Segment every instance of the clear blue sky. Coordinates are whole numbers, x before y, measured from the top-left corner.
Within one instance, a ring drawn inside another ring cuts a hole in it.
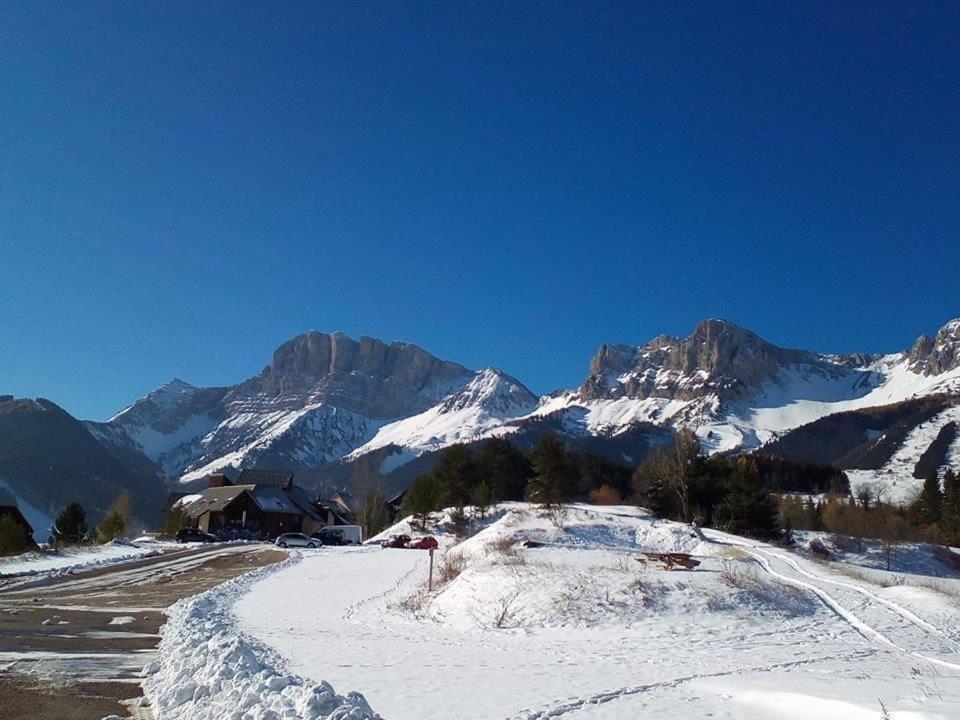
[[[686,335],[702,317],[727,317],[779,344],[828,351],[894,351],[960,313],[960,20],[960,5],[918,3],[426,2],[192,3],[164,2],[0,3],[0,393],[49,397],[80,417],[101,419],[174,376],[207,385],[235,383],[259,371],[281,341],[310,328],[409,340],[472,367],[499,366],[539,391],[578,384],[600,342],[640,343],[661,332]]]

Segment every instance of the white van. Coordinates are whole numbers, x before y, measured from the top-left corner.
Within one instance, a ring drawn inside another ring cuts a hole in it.
[[[339,535],[350,544],[360,545],[363,539],[363,534],[361,526],[357,525],[330,525],[323,528],[320,532],[321,536],[324,533],[331,533]]]

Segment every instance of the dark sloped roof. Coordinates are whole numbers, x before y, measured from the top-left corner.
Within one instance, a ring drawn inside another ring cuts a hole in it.
[[[268,512],[290,514],[301,514],[301,510],[292,500],[290,494],[281,488],[267,485],[259,485],[254,488],[252,494],[257,504],[263,512]]]
[[[294,473],[287,471],[266,470],[258,469],[243,469],[236,482],[239,486],[243,484],[282,487],[288,486],[292,484]]]
[[[243,493],[254,490],[253,485],[235,485],[206,489],[201,493],[201,497],[188,505],[186,511],[189,517],[196,518],[208,511],[217,512],[224,510],[231,502]]]
[[[308,515],[317,521],[326,524],[326,520],[313,504],[308,493],[302,488],[295,486],[289,491],[289,497],[304,514]]]

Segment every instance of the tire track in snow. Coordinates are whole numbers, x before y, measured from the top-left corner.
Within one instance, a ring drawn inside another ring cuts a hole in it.
[[[852,583],[835,580],[814,574],[803,569],[796,560],[787,556],[767,550],[761,550],[767,555],[775,557],[793,568],[799,573],[811,579],[851,589],[885,606],[906,620],[934,635],[942,642],[956,652],[960,652],[960,647],[947,635],[934,625],[916,615],[912,611],[876,594],[865,588]]]
[[[773,569],[769,561],[768,554],[784,562],[802,574],[812,579],[849,587],[859,590],[855,585],[828,580],[802,570],[796,562],[791,562],[776,553],[768,553],[759,546],[731,541],[711,540],[716,543],[738,548],[754,558],[767,573],[790,585],[810,591],[814,594],[828,607],[866,638],[906,655],[943,667],[960,672],[960,663],[948,661],[905,648],[897,644],[884,634],[861,619],[825,590],[815,585],[779,572]],[[931,631],[940,639],[945,639],[936,628],[904,608],[864,591],[864,594],[878,601],[885,607],[924,630]],[[915,624],[911,616],[920,622]]]

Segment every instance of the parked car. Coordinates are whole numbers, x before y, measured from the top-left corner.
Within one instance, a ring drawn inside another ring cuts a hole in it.
[[[401,534],[399,535],[394,535],[392,538],[382,541],[381,546],[383,548],[406,548],[411,539],[409,535]]]
[[[293,547],[317,548],[320,544],[318,540],[309,537],[302,533],[285,533],[278,536],[275,541],[276,545],[282,548]]]
[[[209,543],[216,542],[216,537],[210,534],[195,528],[185,528],[178,531],[176,537],[176,543],[196,542]]]
[[[342,531],[334,528],[325,528],[313,534],[309,537],[318,541],[323,545],[336,546],[350,545],[351,543],[344,535]]]
[[[430,536],[426,536],[410,542],[405,546],[409,549],[419,549],[428,550],[437,548],[439,544],[435,537]]]

